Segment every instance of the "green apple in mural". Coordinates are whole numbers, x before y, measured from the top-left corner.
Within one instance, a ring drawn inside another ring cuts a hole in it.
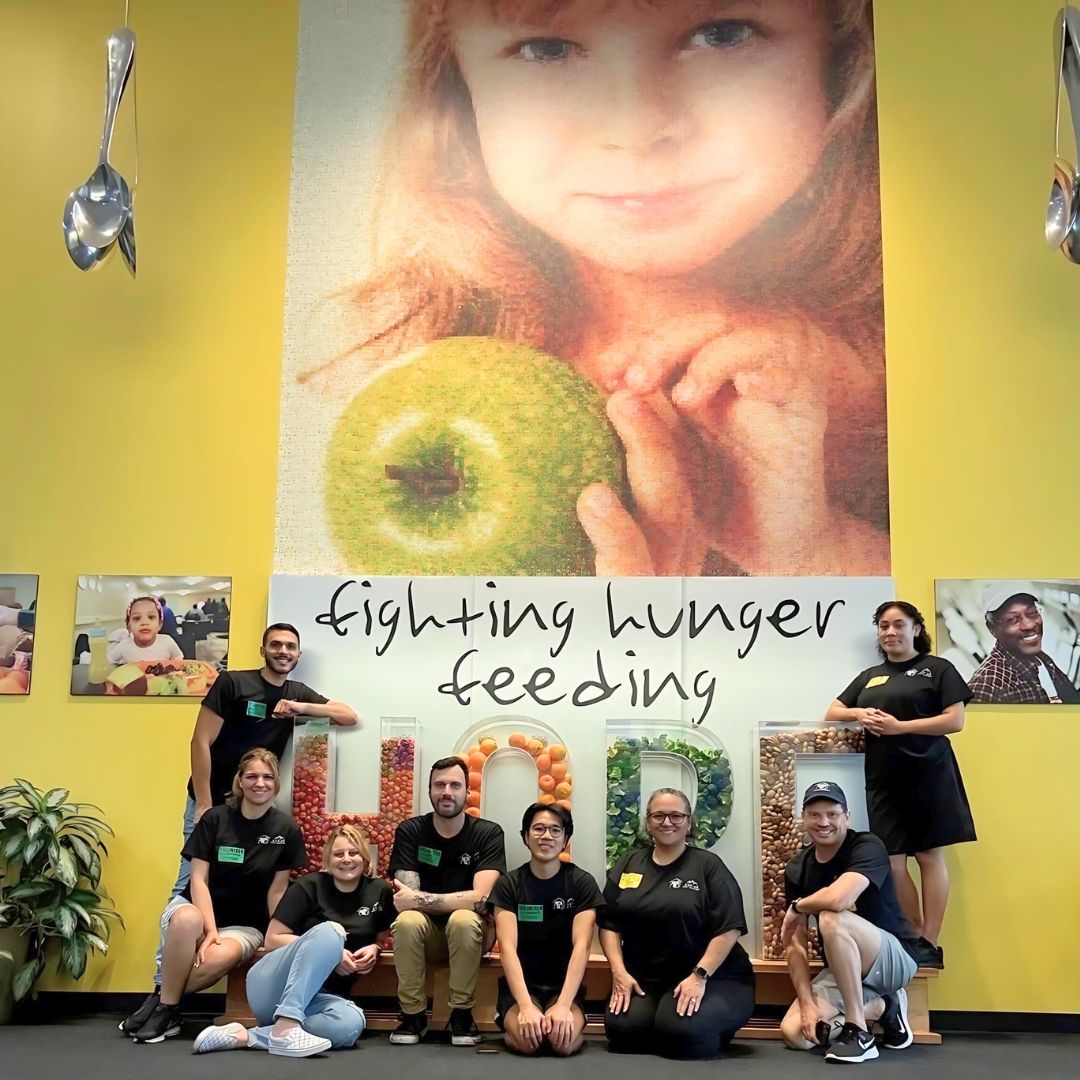
[[[592,574],[595,554],[576,517],[575,502],[584,487],[600,480],[626,498],[625,467],[621,443],[607,420],[603,398],[593,385],[556,358],[528,346],[481,336],[441,339],[390,364],[348,405],[331,438],[326,465],[325,494],[330,530],[350,571],[393,575],[505,575],[566,576]]]

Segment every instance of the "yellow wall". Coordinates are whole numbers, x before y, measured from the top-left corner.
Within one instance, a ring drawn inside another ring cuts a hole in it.
[[[9,429],[0,476],[0,570],[42,574],[34,692],[29,698],[0,700],[0,779],[17,774],[98,802],[118,832],[105,878],[129,922],[106,961],[91,968],[80,989],[134,991],[145,987],[156,911],[173,872],[192,707],[69,700],[64,690],[77,573],[233,573],[234,665],[254,664],[271,569],[278,388],[297,12],[294,0],[163,0],[135,6],[139,44],[140,191],[138,204],[139,280],[133,284],[119,263],[85,276],[68,264],[57,225],[65,194],[92,169],[101,112],[103,40],[123,6],[98,0],[3,0],[0,39],[9,43],[0,72],[0,127],[17,151],[5,174],[7,239],[0,291],[0,416]],[[1075,437],[1080,271],[1046,250],[1040,235],[1049,174],[1050,24],[1059,0],[877,0],[888,352],[894,570],[901,593],[930,611],[934,576],[1079,576]],[[956,743],[982,840],[954,852],[955,892],[944,937],[949,965],[931,999],[941,1009],[1080,1012],[1080,944],[1069,930],[1079,888],[1080,815],[1069,789],[1080,744],[1080,709],[977,711]],[[130,162],[130,142],[119,142],[119,164]]]

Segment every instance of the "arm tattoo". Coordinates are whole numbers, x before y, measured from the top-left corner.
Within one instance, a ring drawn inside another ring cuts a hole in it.
[[[423,909],[435,908],[441,905],[444,896],[437,894],[425,893],[421,893],[416,896],[415,901],[418,908]]]
[[[394,879],[409,888],[416,890],[420,889],[420,876],[418,872],[407,870],[396,870]]]
[[[487,896],[481,896],[473,903],[473,909],[476,914],[484,914],[487,903]]]

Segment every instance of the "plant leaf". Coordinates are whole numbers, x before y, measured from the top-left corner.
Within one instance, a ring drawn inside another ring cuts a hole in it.
[[[58,905],[55,910],[55,925],[61,937],[70,940],[74,935],[76,927],[76,917],[72,910],[66,906]]]
[[[54,788],[45,794],[45,804],[47,808],[55,808],[62,804],[67,800],[69,793],[68,789]]]
[[[77,936],[65,941],[61,949],[60,969],[65,970],[76,980],[82,976],[86,969],[87,957],[86,945]]]
[[[45,963],[44,957],[38,956],[25,961],[16,972],[13,979],[13,996],[15,1001],[20,1001],[29,993],[34,983],[44,969]]]
[[[46,837],[40,837],[29,842],[22,854],[23,863],[27,863],[33,860],[43,848],[46,842]]]
[[[58,858],[53,862],[56,875],[62,882],[70,888],[74,888],[78,884],[79,874],[73,855],[66,849],[57,847]]]
[[[93,855],[90,845],[78,835],[73,835],[67,838],[70,845],[73,850],[78,861],[80,870],[84,873],[88,873],[90,868]]]
[[[40,816],[36,816],[31,818],[27,826],[27,835],[32,839],[37,835],[46,824],[44,818]]]
[[[15,900],[38,896],[51,890],[54,886],[53,882],[40,879],[32,879],[28,881],[22,881],[4,894],[10,899]]]
[[[97,952],[105,955],[108,951],[108,941],[102,937],[92,933],[82,932],[77,936]]]
[[[26,832],[20,829],[6,839],[3,850],[3,856],[5,860],[10,861],[19,852],[26,840]]]

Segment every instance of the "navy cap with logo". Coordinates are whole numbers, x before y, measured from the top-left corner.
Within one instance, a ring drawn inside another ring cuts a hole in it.
[[[806,791],[801,804],[804,808],[811,802],[821,799],[829,800],[837,803],[846,811],[848,807],[846,797],[840,786],[833,782],[827,781],[813,783]]]

